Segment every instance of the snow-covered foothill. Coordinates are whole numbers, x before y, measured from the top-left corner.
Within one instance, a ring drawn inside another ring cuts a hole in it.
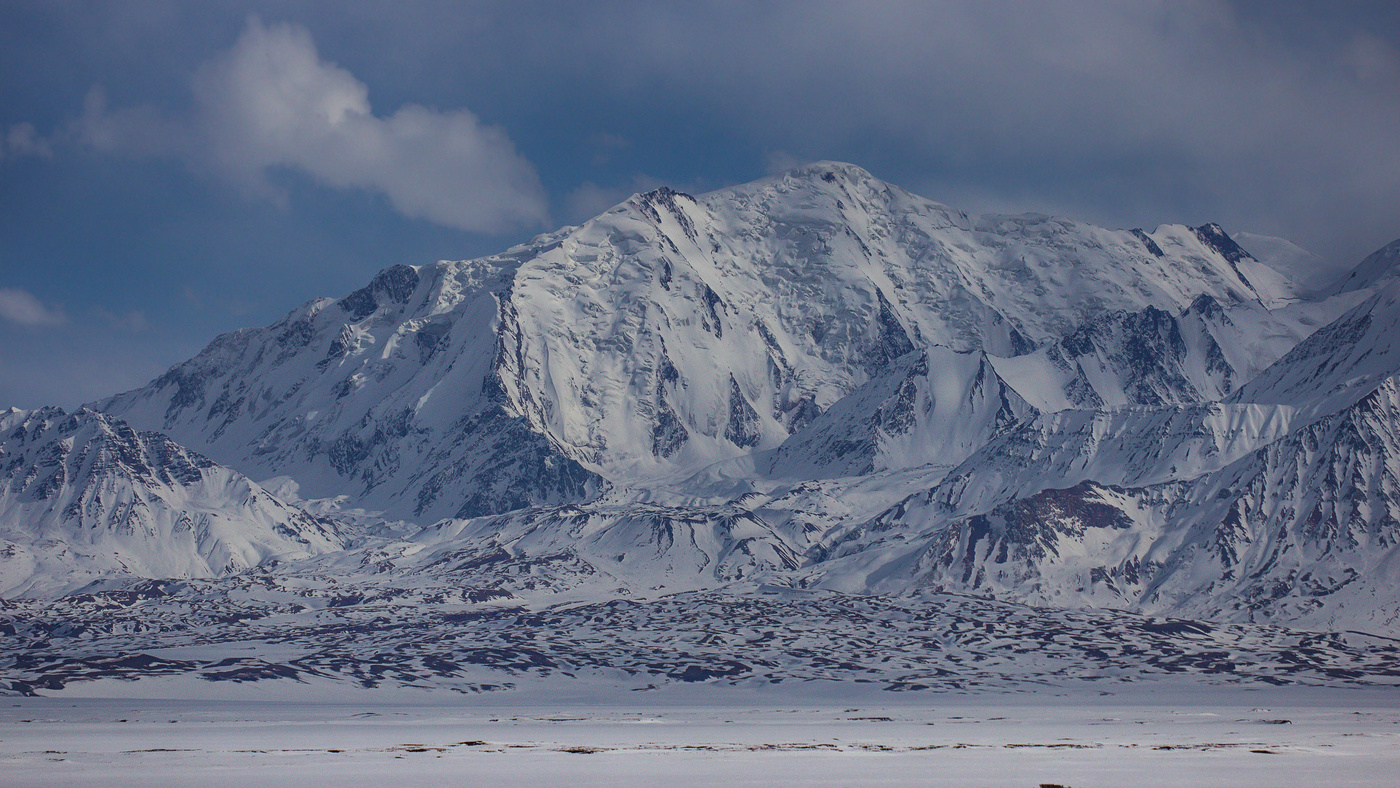
[[[54,594],[73,590],[89,582],[114,577],[161,578],[219,577],[276,561],[291,561],[344,547],[334,523],[286,504],[246,477],[178,445],[159,433],[139,432],[118,419],[85,409],[69,414],[55,407],[32,411],[12,410],[0,417],[0,595]]]

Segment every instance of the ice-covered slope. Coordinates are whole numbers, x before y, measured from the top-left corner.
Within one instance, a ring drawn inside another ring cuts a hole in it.
[[[1226,467],[1289,434],[1294,412],[1283,407],[1206,405],[1063,412],[1039,416],[997,437],[950,471],[928,477],[920,490],[915,479],[907,497],[864,519],[848,518],[826,533],[814,554],[822,560],[813,570],[825,583],[844,589],[897,590],[926,581],[923,555],[938,546],[945,553],[993,523],[1018,522],[1007,537],[1006,545],[1038,540],[1041,528],[1055,529],[1056,509],[1068,507],[1091,519],[1118,522],[1123,530],[1116,535],[1133,544],[1157,538],[1150,525],[1103,512],[1096,504],[1110,490],[1154,488],[1184,484]],[[1092,604],[1094,598],[1078,594],[1045,596],[1038,591],[1041,563],[1050,566],[1042,549],[1034,549],[1014,560],[1014,578],[989,587],[997,592],[1052,604]],[[949,590],[988,591],[989,585],[959,564],[959,572],[939,574],[936,582]],[[1076,588],[1083,583],[1079,565],[1046,571]],[[976,556],[998,566],[1012,559],[999,545],[990,553]]]
[[[1400,613],[1395,589],[1400,586],[1400,393],[1400,378],[1390,377],[1348,408],[1323,418],[1198,483],[1181,503],[1166,512],[1164,519],[1182,529],[1189,523],[1188,548],[1176,551],[1161,572],[1161,579],[1146,588],[1151,606],[1203,617],[1284,621],[1314,629],[1400,631]]]
[[[1190,401],[1222,395],[1254,370],[1232,364],[1209,327],[1179,324],[1201,302],[1268,313],[1244,266],[1251,258],[1215,226],[1118,232],[1042,216],[969,216],[884,183],[851,164],[822,163],[697,198],[664,189],[637,196],[580,227],[561,230],[489,259],[385,270],[367,287],[339,301],[313,301],[272,326],[231,333],[147,386],[94,406],[171,436],[255,477],[293,476],[310,497],[347,495],[363,506],[419,522],[592,498],[608,486],[691,471],[714,462],[778,447],[846,396],[889,375],[898,357],[938,347],[981,354],[1016,396],[1037,408]],[[926,448],[908,447],[911,460],[931,454]]]
[[[1368,256],[1354,269],[1334,285],[1332,290],[1337,293],[1341,293],[1380,286],[1396,279],[1400,274],[1400,238]]]
[[[1275,296],[1280,299],[1300,298],[1320,293],[1337,283],[1349,270],[1337,261],[1328,260],[1300,247],[1287,239],[1247,232],[1235,232],[1231,236],[1260,263],[1272,269],[1290,283],[1288,290]]]
[[[779,471],[769,480],[740,464],[670,485],[672,499],[696,496],[690,505],[617,500],[440,524],[414,537],[385,559],[412,573],[497,568],[503,578],[527,571],[555,589],[584,595],[684,590],[741,578],[867,593],[900,593],[926,588],[1064,607],[1109,607],[1218,620],[1267,620],[1321,628],[1400,633],[1393,589],[1397,581],[1395,493],[1400,484],[1399,389],[1391,377],[1342,411],[1320,415],[1316,403],[1226,403],[1039,413],[1014,397],[983,356],[937,349],[896,358],[889,372],[857,388],[774,452],[759,454]],[[728,475],[747,481],[748,492],[723,503],[702,503],[704,482]],[[661,502],[669,493],[655,487],[648,494]],[[1340,359],[1354,349],[1334,345]]]
[[[509,306],[510,273],[518,263],[508,255],[466,264],[387,268],[366,287],[338,301],[313,300],[271,326],[222,335],[193,360],[177,366],[146,387],[102,402],[100,408],[145,426],[161,429],[258,478],[292,476],[307,497],[349,496],[352,500],[410,519],[429,521],[448,516],[468,516],[587,497],[602,483],[526,421],[504,393],[499,373],[510,350],[494,329]]]
[[[334,525],[280,501],[246,477],[183,448],[161,434],[136,431],[119,420],[85,409],[71,415],[52,407],[37,411],[12,410],[0,415],[0,596],[54,593],[77,588],[96,578],[124,575],[151,578],[219,577],[274,560],[292,560],[344,547]]]
[[[1350,404],[1368,393],[1383,380],[1400,373],[1400,283],[1391,282],[1382,286],[1364,302],[1310,336],[1230,397],[1234,402],[1289,403],[1306,407],[1310,412],[1325,414]]]
[[[925,465],[952,467],[1000,433],[1033,416],[1036,411],[999,377],[986,353],[958,353],[938,346],[925,351],[911,353],[893,363],[888,371],[865,382],[783,443],[767,462],[769,471],[781,478],[813,478],[864,475],[877,470],[907,468]]]

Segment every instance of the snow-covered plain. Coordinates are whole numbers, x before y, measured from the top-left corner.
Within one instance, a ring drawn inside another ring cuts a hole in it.
[[[465,570],[446,583],[415,588],[317,583],[314,576],[256,576],[182,584],[155,584],[143,592],[100,592],[85,599],[10,601],[0,626],[30,647],[1,657],[0,671],[14,696],[0,701],[0,772],[10,784],[268,784],[710,785],[715,784],[909,785],[1386,785],[1400,768],[1400,643],[1382,637],[1159,619],[1118,611],[1066,611],[949,595],[875,596],[753,587],[596,602],[541,603],[555,597],[483,600]],[[570,567],[532,564],[528,576],[546,588]],[[498,565],[473,571],[512,574]]]
[[[755,693],[679,692],[641,702],[631,698],[599,698],[588,704],[542,698],[502,705],[374,695],[334,703],[233,700],[178,701],[76,698],[15,699],[0,706],[0,772],[6,785],[299,785],[744,785],[1169,786],[1391,786],[1400,772],[1400,713],[1393,692],[1324,689],[1205,692],[1184,686],[1103,696],[1060,691],[974,697],[934,694],[900,699],[816,689],[773,697]]]

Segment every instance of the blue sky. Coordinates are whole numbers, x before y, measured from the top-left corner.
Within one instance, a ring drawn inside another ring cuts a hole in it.
[[[662,184],[697,192],[753,179],[802,160],[845,159],[918,193],[968,211],[1038,211],[1123,227],[1218,221],[1227,228],[1286,236],[1330,259],[1352,262],[1400,234],[1400,13],[1392,3],[1174,2],[591,3],[501,2],[14,2],[0,3],[0,406],[71,405],[146,382],[223,331],[267,323],[311,297],[344,295],[387,265],[486,255],[552,227],[585,219],[632,193]]]

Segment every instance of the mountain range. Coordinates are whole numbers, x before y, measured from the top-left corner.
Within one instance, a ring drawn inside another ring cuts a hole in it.
[[[147,385],[66,413],[54,408],[0,414],[0,594],[52,600],[160,581],[217,579],[317,577],[344,587],[368,582],[406,590],[470,573],[486,606],[503,597],[540,603],[782,588],[853,595],[954,594],[1051,609],[1114,610],[1217,622],[1400,636],[1400,240],[1330,282],[1309,254],[1282,239],[1228,233],[1216,224],[1113,230],[1041,215],[968,215],[880,181],[855,165],[823,162],[697,197],[664,188],[634,196],[598,217],[479,260],[390,267],[344,298],[312,300],[269,326],[229,332]]]

